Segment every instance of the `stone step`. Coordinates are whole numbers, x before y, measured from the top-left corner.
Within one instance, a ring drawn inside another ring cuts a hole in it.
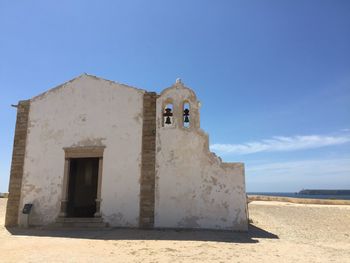
[[[76,223],[98,223],[103,222],[103,218],[101,217],[86,217],[88,218],[81,217],[60,217],[56,219],[57,224],[58,223],[69,223],[67,222]]]
[[[55,223],[51,226],[54,228],[60,227],[67,228],[104,228],[108,227],[108,223],[104,222],[103,223],[103,218],[99,217],[92,217],[88,218],[78,217],[60,217],[58,218],[57,218]]]
[[[107,228],[108,226],[108,224],[104,222],[57,222],[51,227],[57,228],[55,227],[70,228]]]

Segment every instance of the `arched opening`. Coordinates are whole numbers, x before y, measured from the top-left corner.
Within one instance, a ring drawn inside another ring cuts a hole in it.
[[[172,126],[173,124],[173,105],[172,103],[167,103],[163,109],[163,127],[165,127]]]
[[[184,102],[183,107],[183,127],[188,128],[190,127],[190,104],[188,102]]]

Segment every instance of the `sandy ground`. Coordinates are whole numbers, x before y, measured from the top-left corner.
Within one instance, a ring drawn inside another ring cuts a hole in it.
[[[256,201],[273,201],[286,202],[300,204],[312,204],[333,205],[350,205],[350,200],[343,200],[327,199],[323,199],[303,198],[287,197],[275,196],[255,195],[248,195],[248,200],[249,202]]]
[[[225,231],[195,231],[112,229],[102,231],[92,230],[55,230],[33,229],[25,230],[17,229],[7,230],[4,226],[4,218],[6,199],[0,199],[0,262],[166,262],[350,262],[350,206],[305,205],[268,201],[255,201],[249,204],[250,216],[253,222],[248,233],[237,233]]]

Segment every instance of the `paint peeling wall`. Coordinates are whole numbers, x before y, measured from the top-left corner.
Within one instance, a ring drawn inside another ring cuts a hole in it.
[[[199,104],[193,91],[183,86],[182,82],[177,82],[174,86],[163,91],[157,101],[157,135],[156,144],[157,148],[156,159],[155,227],[165,227],[223,229],[246,231],[248,226],[244,172],[244,167],[242,163],[222,163],[220,159],[209,151],[208,137],[199,127]],[[172,102],[174,110],[174,124],[164,127],[162,115],[164,106]],[[186,101],[190,103],[190,128],[183,128],[183,105]]]
[[[143,91],[113,82],[86,75],[82,76],[32,99],[29,116],[29,123],[20,209],[23,208],[23,203],[34,203],[34,209],[30,219],[32,225],[44,225],[54,222],[59,213],[60,207],[64,169],[64,152],[63,147],[86,146],[106,146],[103,158],[102,197],[101,210],[104,220],[112,226],[138,226],[139,208],[140,174],[143,107]],[[23,221],[23,216],[20,212],[19,224]]]

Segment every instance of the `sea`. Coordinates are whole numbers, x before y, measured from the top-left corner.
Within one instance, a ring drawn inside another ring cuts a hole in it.
[[[342,200],[350,200],[350,195],[310,195],[300,194],[293,192],[247,192],[248,195],[259,195],[274,196],[285,197],[302,198],[319,199],[323,199]]]

